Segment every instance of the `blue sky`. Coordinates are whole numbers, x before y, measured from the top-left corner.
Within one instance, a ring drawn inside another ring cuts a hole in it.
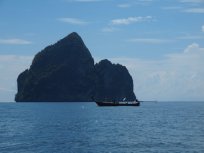
[[[133,77],[135,88],[135,92],[138,98],[144,100],[204,100],[204,72],[203,68],[204,64],[203,60],[204,56],[204,0],[45,0],[41,1],[27,0],[20,0],[16,1],[10,0],[0,0],[0,101],[13,101],[16,90],[16,79],[19,73],[29,66],[34,55],[48,45],[54,43],[75,30],[80,35],[96,60],[107,58],[116,63],[120,63],[126,65]]]

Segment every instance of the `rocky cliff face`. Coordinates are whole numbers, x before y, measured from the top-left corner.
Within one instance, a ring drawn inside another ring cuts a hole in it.
[[[125,97],[127,101],[132,101],[136,99],[135,95],[133,91],[133,82],[132,78],[129,73],[125,66],[123,66],[119,64],[113,64],[109,61],[106,59],[99,62],[99,63],[95,65],[96,72],[98,77],[97,80],[96,86],[95,99],[101,101],[114,101],[112,100],[118,101],[122,101]]]
[[[59,41],[55,44],[47,47],[36,55],[29,69],[26,70],[19,75],[17,81],[18,87],[18,91],[15,98],[16,102],[53,102],[57,101],[61,102],[88,101],[93,101],[93,99],[102,100],[117,100],[126,97],[130,100],[136,99],[133,90],[133,82],[131,77],[127,70],[124,66],[111,64],[108,60],[104,60],[95,65],[94,66],[94,61],[89,51],[81,38],[78,34],[74,32]]]

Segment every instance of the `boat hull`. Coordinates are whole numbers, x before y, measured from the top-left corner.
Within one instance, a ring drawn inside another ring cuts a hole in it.
[[[140,106],[140,102],[129,103],[123,102],[116,102],[118,103],[112,102],[97,102],[95,103],[99,106]]]

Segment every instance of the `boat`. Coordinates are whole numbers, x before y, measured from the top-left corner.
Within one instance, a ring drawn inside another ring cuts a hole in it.
[[[99,106],[140,106],[140,102],[138,101],[131,101],[129,102],[127,101],[123,102],[125,101],[117,102],[112,101],[114,102],[109,101],[111,102],[94,102]]]

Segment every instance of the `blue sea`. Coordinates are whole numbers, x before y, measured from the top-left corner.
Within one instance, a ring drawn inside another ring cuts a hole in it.
[[[0,153],[204,153],[204,103],[200,102],[160,102],[156,103],[152,102],[142,103],[140,107],[99,107],[94,103],[0,103]]]

